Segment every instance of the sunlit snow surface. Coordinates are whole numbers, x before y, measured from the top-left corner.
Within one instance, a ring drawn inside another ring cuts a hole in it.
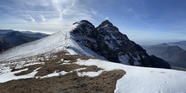
[[[186,72],[180,71],[163,69],[151,68],[137,67],[125,65],[114,63],[99,60],[95,60],[92,59],[85,61],[80,60],[77,62],[75,63],[82,65],[95,65],[99,67],[99,68],[103,68],[104,70],[108,71],[116,69],[120,69],[126,71],[126,73],[122,78],[118,80],[116,86],[115,93],[186,93]]]
[[[62,76],[63,76],[74,71],[76,72],[79,77],[89,76],[90,77],[95,77],[99,75],[104,71],[109,71],[117,69],[118,70],[124,70],[126,73],[123,77],[118,80],[116,86],[115,93],[185,93],[186,91],[186,87],[185,89],[186,83],[186,72],[173,70],[162,69],[152,68],[148,68],[131,66],[115,63],[110,62],[96,59],[82,60],[78,59],[78,61],[74,63],[68,63],[71,64],[76,64],[81,65],[90,66],[94,65],[101,69],[103,69],[96,72],[92,71],[86,72],[78,72],[87,68],[80,68],[72,71],[66,72],[65,71],[57,72],[52,73],[45,76],[39,77],[40,76],[35,76],[36,73],[39,68],[36,69],[32,72],[26,75],[17,76],[13,75],[22,71],[26,71],[28,69],[24,69],[13,72],[11,72],[11,69],[7,67],[1,68],[0,81],[0,83],[6,82],[12,80],[16,80],[26,78],[47,78],[61,75]]]
[[[0,83],[7,82],[8,81],[21,79],[30,78],[34,78],[36,73],[37,73],[37,70],[41,68],[39,68],[35,69],[33,72],[26,75],[16,76],[14,74],[24,71],[29,70],[27,69],[20,70],[13,72],[9,71],[12,69],[6,68],[6,71],[8,72],[0,74]]]
[[[89,56],[98,58],[105,59],[101,56],[100,56],[91,50],[84,46],[78,45],[73,39],[74,37],[70,35],[70,31],[71,31],[77,27],[78,25],[79,24],[74,24],[76,25],[73,25],[67,29],[64,30],[56,33],[47,37],[43,38],[39,40],[21,45],[8,50],[1,54],[0,55],[0,62],[2,61],[6,61],[16,59],[27,57],[28,57],[45,53],[45,54],[48,53],[59,52],[57,51],[65,50],[71,54],[77,54]]]

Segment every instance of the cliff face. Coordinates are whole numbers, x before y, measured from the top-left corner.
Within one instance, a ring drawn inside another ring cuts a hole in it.
[[[85,20],[82,20],[73,24],[79,24],[77,28],[71,31],[71,36],[72,34],[73,38],[79,45],[84,46],[90,49],[94,52],[101,56],[110,61],[117,62],[130,65],[149,66],[151,66],[151,63],[148,55],[144,49],[143,48],[132,41],[128,39],[128,37],[124,34],[121,33],[118,28],[113,25],[112,23],[107,20],[102,22],[98,27],[94,27],[91,23]]]

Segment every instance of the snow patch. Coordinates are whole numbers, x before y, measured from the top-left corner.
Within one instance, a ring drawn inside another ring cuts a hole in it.
[[[163,69],[151,68],[137,67],[120,64],[114,63],[109,62],[105,61],[89,59],[90,60],[78,60],[78,62],[76,62],[76,64],[89,66],[94,65],[107,71],[113,70],[116,69],[124,70],[126,73],[124,76],[117,81],[116,88],[114,92],[117,93],[156,93],[160,93],[160,91],[163,93],[182,93],[186,92],[186,87],[185,89],[186,83],[186,72],[180,71]]]
[[[44,78],[47,78],[57,76],[65,75],[69,73],[69,72],[64,71],[58,72],[55,71],[55,72],[41,77],[39,76],[35,78],[42,78],[40,79]]]
[[[24,79],[29,78],[34,78],[35,74],[39,71],[36,71],[41,68],[38,68],[34,70],[34,71],[26,75],[16,76],[13,74],[19,73],[23,71],[29,70],[28,69],[28,68],[16,71],[12,72],[11,73],[11,69],[9,68],[8,68],[5,70],[10,72],[8,74],[7,72],[5,73],[0,75],[1,79],[0,77],[0,83],[2,83],[12,80]]]
[[[90,77],[95,77],[100,75],[104,70],[100,70],[96,72],[77,72],[78,76],[81,77],[87,76]]]
[[[128,55],[120,55],[122,56],[118,56],[120,62],[124,63],[122,64],[131,65],[129,63],[129,59]]]

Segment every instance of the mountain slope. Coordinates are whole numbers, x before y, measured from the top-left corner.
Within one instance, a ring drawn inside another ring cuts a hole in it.
[[[10,33],[9,33],[5,36],[3,38],[4,40],[15,46],[26,43],[32,41],[39,39],[40,38],[28,37],[24,35],[20,32],[15,31]]]
[[[25,31],[20,31],[12,30],[4,29],[0,29],[0,38],[2,38],[6,36],[6,35],[11,33],[14,32],[19,32],[23,35],[28,37],[41,38],[48,36],[48,34],[41,33],[37,32]]]
[[[174,46],[178,46],[183,49],[186,50],[186,41],[181,41],[179,42],[174,42],[168,43],[169,45]]]
[[[69,53],[74,54],[78,54],[80,55],[93,57],[114,62],[117,62],[130,65],[145,66],[152,67],[154,62],[148,55],[144,49],[140,46],[136,44],[132,41],[128,39],[127,35],[120,33],[117,27],[116,27],[111,23],[107,20],[103,22],[96,28],[91,23],[86,20],[81,20],[81,21],[73,23],[73,24],[70,28],[65,30],[61,32],[59,32],[45,38],[26,44],[16,47],[15,48],[5,52],[1,55],[0,56],[0,61],[10,60],[19,58],[23,57],[27,57],[36,55],[48,52],[48,53],[53,52],[51,53],[56,52],[60,50],[67,50]]]
[[[167,68],[171,69],[171,65],[167,62],[162,59],[157,57],[153,55],[150,56],[151,60],[155,61],[152,63],[152,67],[163,68]]]
[[[71,35],[73,36],[73,40],[77,42],[79,46],[85,46],[101,56],[105,57],[107,60],[115,62],[120,62],[126,64],[144,66],[151,66],[150,60],[147,58],[150,57],[146,54],[145,50],[138,45],[128,39],[128,37],[120,32],[119,31],[117,27],[116,27],[111,23],[107,20],[103,22],[96,28],[89,22],[85,20],[82,20],[82,21],[74,23],[79,25],[79,27],[73,30],[72,29]]]
[[[12,30],[6,30],[0,29],[0,38],[4,40],[3,41],[4,43],[1,42],[1,47],[0,52],[3,50],[4,51],[12,47],[16,47],[15,46],[23,44],[29,42],[42,38],[48,36],[47,34],[37,33],[32,32],[28,31],[30,32],[26,31],[28,32],[23,32]]]
[[[14,30],[6,30],[0,29],[0,38],[2,38],[8,33],[14,32]]]
[[[4,40],[0,38],[0,52],[4,51],[12,47],[13,47],[13,46]]]
[[[71,39],[70,32],[72,30],[78,26],[76,25],[72,25],[72,27],[70,27],[62,32],[58,32],[50,36],[43,38],[39,40],[35,41],[25,44],[15,47],[7,51],[3,52],[0,56],[0,61],[4,61],[9,60],[22,58],[36,55],[44,53],[50,53],[56,52],[62,50],[67,50],[69,53],[74,54],[86,54],[88,56],[92,56],[87,53]],[[79,52],[75,51],[78,50]]]

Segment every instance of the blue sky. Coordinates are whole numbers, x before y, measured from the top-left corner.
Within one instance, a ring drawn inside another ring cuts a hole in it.
[[[62,31],[74,22],[84,19],[88,20],[97,26],[106,19],[110,20],[114,25],[118,27],[120,31],[128,36],[132,40],[140,44],[152,44],[182,40],[186,40],[186,0],[0,0],[0,29],[12,29],[24,31],[37,31],[50,33],[54,33],[58,31]]]

